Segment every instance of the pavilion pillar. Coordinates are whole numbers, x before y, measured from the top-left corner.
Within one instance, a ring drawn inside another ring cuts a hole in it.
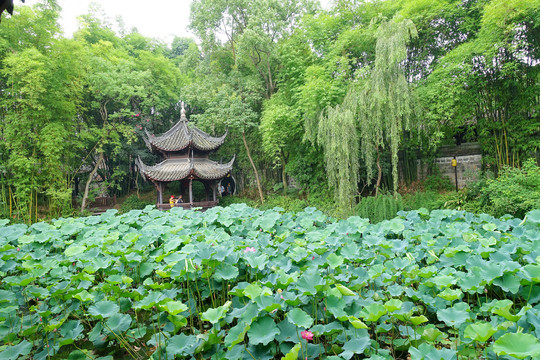
[[[159,182],[158,199],[158,204],[162,204],[163,202],[163,183],[161,182]]]
[[[204,184],[206,197],[206,201],[210,201],[210,188],[211,190],[210,184],[206,181],[202,184]]]
[[[194,179],[190,178],[189,183],[189,201],[191,205],[193,202],[193,201],[192,184],[193,180]]]
[[[214,201],[215,203],[216,199],[216,192],[217,182],[215,182],[212,184],[212,188],[213,194],[212,201]]]

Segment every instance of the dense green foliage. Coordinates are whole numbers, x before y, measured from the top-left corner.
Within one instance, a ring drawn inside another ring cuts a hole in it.
[[[356,207],[356,211],[357,215],[363,218],[369,219],[372,223],[376,223],[394,218],[398,212],[404,209],[403,201],[400,195],[395,196],[387,194],[381,194],[371,197],[364,197]],[[415,209],[422,208],[421,207],[415,207]]]
[[[437,145],[454,143],[454,138],[479,141],[484,152],[484,166],[498,174],[505,166],[519,167],[530,157],[538,158],[540,127],[539,112],[540,0],[336,1],[329,10],[322,10],[315,0],[283,0],[193,1],[190,27],[201,42],[177,37],[168,45],[116,26],[93,6],[81,19],[81,27],[70,40],[60,35],[57,21],[60,9],[55,0],[42,0],[37,6],[17,6],[15,15],[0,26],[0,181],[2,186],[1,213],[26,223],[72,213],[72,194],[77,196],[82,209],[95,193],[125,196],[141,182],[132,163],[139,154],[149,163],[155,162],[141,140],[145,127],[156,134],[167,130],[179,116],[178,100],[187,102],[189,119],[214,136],[229,130],[227,141],[215,156],[218,161],[237,155],[234,173],[240,189],[258,188],[259,202],[279,182],[285,192],[292,178],[305,194],[333,192],[337,206],[349,212],[367,194],[382,188],[396,190],[399,183],[412,180],[416,156],[432,159]],[[408,169],[400,175],[398,163],[399,156]],[[102,184],[92,186],[93,172]]]
[[[484,212],[493,214],[497,216],[501,216],[505,214],[511,214],[515,216],[521,217],[530,210],[540,208],[540,168],[533,159],[528,159],[521,168],[504,167],[498,178],[485,178],[475,183],[464,191],[452,197],[447,205],[451,208],[457,208],[478,213]]]
[[[310,207],[299,213],[284,213],[279,208],[261,211],[239,204],[225,208],[217,207],[203,213],[176,208],[166,212],[149,207],[118,216],[113,209],[98,217],[56,219],[50,223],[8,225],[4,219],[0,226],[0,245],[3,255],[0,261],[0,357],[4,359],[91,358],[107,359],[128,358],[172,359],[176,357],[199,359],[270,359],[285,356],[289,359],[350,359],[356,354],[374,359],[410,358],[480,358],[520,359],[540,356],[540,275],[538,237],[540,230],[540,210],[528,213],[526,219],[490,217],[453,210],[400,212],[399,217],[373,225],[359,216],[337,221]]]

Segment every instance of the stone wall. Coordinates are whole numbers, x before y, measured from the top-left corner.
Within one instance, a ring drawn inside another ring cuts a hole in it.
[[[468,184],[477,180],[481,172],[482,157],[480,145],[477,143],[466,143],[456,146],[444,146],[440,148],[438,152],[439,156],[434,161],[438,168],[441,175],[448,177],[453,185],[455,186],[455,172],[457,169],[457,179],[459,188],[463,188]],[[419,164],[418,169],[419,178],[425,178],[427,169]],[[457,162],[456,170],[452,165],[452,160],[455,155]]]

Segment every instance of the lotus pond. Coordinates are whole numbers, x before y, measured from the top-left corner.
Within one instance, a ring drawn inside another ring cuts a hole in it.
[[[330,219],[312,207],[298,213],[285,213],[279,208],[262,212],[242,204],[212,209],[203,213],[176,208],[165,213],[152,207],[119,215],[113,210],[96,217],[60,219],[47,223],[7,225],[7,220],[0,220],[0,359],[176,359],[408,359],[540,359],[540,210],[531,211],[524,220],[507,217],[499,218],[456,211],[405,211],[393,220],[374,224],[355,216],[345,220]]]

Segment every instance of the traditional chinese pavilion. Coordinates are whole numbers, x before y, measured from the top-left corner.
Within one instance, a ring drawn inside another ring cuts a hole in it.
[[[181,181],[181,188],[187,187],[187,196],[184,196],[184,203],[176,205],[186,208],[199,207],[205,208],[216,206],[218,202],[216,195],[219,182],[231,172],[234,158],[225,165],[209,159],[209,154],[217,149],[224,143],[227,133],[220,137],[213,137],[194,126],[190,126],[186,117],[183,104],[180,119],[170,130],[159,136],[150,133],[145,129],[146,136],[144,140],[148,148],[154,153],[159,153],[164,157],[163,161],[153,166],[145,165],[139,157],[136,161],[137,166],[144,177],[155,185],[157,192],[157,208],[162,209],[170,209],[168,199],[163,200],[163,193],[167,184],[177,181]],[[198,181],[203,184],[206,192],[206,200],[194,202],[193,193],[193,181]]]

